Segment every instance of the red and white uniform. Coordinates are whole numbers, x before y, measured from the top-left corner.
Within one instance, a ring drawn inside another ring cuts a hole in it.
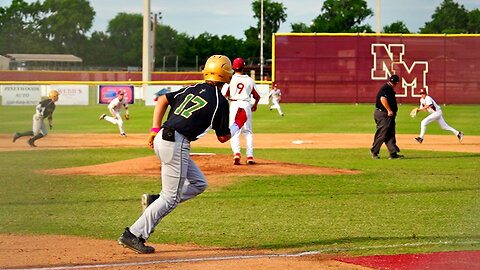
[[[121,112],[122,114],[122,107],[125,107],[126,113],[127,115],[128,113],[128,104],[125,97],[121,100],[120,101],[118,97],[116,97],[109,103],[108,108],[112,115],[114,115],[118,118],[114,119],[116,118],[109,116],[105,116],[104,119],[113,124],[114,124],[118,125],[120,133],[121,134],[125,134],[125,132],[123,126],[123,122]]]
[[[229,85],[225,86],[227,87],[225,97],[229,98],[231,102],[230,107],[229,124],[232,125],[235,120],[235,115],[239,107],[245,109],[247,120],[243,127],[233,135],[230,140],[232,150],[234,154],[240,153],[241,148],[240,145],[240,132],[244,135],[246,143],[246,157],[253,157],[253,137],[252,122],[251,99],[251,95],[256,100],[261,99],[256,89],[256,85],[253,79],[247,75],[235,73],[232,78]]]
[[[424,137],[426,130],[426,126],[430,123],[434,121],[437,121],[443,130],[451,131],[451,132],[458,136],[459,133],[460,132],[448,125],[444,120],[442,111],[440,107],[431,97],[427,95],[425,98],[421,98],[420,101],[420,109],[427,107],[427,111],[431,114],[421,121],[421,131],[419,137],[422,138]]]
[[[281,95],[281,90],[278,88],[274,88],[270,90],[269,96],[271,96],[273,105],[271,107],[270,105],[270,110],[275,109],[278,111],[279,115],[283,116],[283,113],[280,106],[279,102]]]

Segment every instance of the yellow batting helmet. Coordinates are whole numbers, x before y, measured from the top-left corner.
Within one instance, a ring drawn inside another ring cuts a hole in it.
[[[53,100],[58,100],[59,93],[57,92],[59,91],[53,90],[49,92],[48,97]]]
[[[226,56],[222,55],[212,55],[206,62],[205,67],[203,71],[204,79],[206,80],[220,82],[229,83],[231,79],[234,72],[232,66],[230,59]]]

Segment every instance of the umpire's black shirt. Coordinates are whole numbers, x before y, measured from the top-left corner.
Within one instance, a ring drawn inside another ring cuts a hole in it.
[[[397,102],[396,101],[395,92],[393,86],[388,83],[385,84],[385,85],[381,87],[377,95],[376,100],[376,108],[382,111],[387,112],[386,108],[383,105],[380,100],[381,96],[386,98],[391,110],[395,115],[398,110]]]

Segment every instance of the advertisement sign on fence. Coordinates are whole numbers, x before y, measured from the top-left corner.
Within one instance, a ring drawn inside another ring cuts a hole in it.
[[[163,95],[167,93],[177,91],[183,87],[183,85],[150,85],[145,87],[145,105],[148,106],[153,106],[155,105],[158,98]]]
[[[113,99],[117,97],[117,91],[122,90],[123,90],[125,94],[124,97],[129,105],[134,103],[134,87],[129,85],[99,85],[98,90],[98,98],[99,104],[109,104]]]
[[[41,100],[41,85],[2,85],[1,88],[2,101],[2,105],[22,106],[26,106],[37,105]]]
[[[51,85],[49,90],[54,90],[58,91],[60,95],[59,100],[55,103],[58,105],[88,105],[89,101],[89,89],[88,85]]]

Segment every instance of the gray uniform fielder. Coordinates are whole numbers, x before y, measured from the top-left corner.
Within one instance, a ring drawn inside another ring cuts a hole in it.
[[[35,141],[46,136],[47,136],[48,132],[43,119],[48,118],[50,130],[53,128],[53,119],[52,115],[56,107],[54,102],[58,101],[59,93],[55,90],[49,91],[49,99],[42,100],[36,107],[36,111],[32,118],[32,130],[23,132],[16,132],[13,136],[12,142],[14,142],[18,139],[24,136],[33,136],[28,140],[28,144],[33,147],[36,147]]]

